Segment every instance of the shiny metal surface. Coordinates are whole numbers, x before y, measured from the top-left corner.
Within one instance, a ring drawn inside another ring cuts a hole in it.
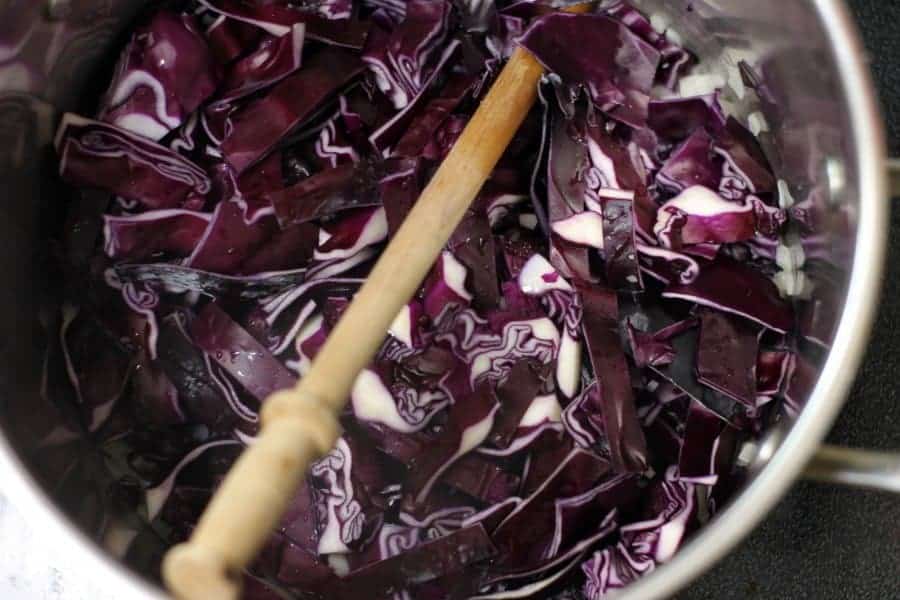
[[[767,149],[778,155],[773,162],[797,202],[814,193],[848,218],[852,233],[831,239],[832,259],[847,265],[846,302],[814,393],[794,424],[784,423],[761,444],[747,484],[738,497],[668,563],[626,590],[620,597],[635,600],[667,597],[712,565],[748,534],[800,475],[839,412],[864,352],[878,297],[888,220],[885,148],[880,117],[855,28],[842,2],[835,0],[637,0],[636,4],[655,16],[655,23],[669,24],[728,87],[724,100],[737,115],[763,114],[772,127],[765,137]],[[48,144],[59,112],[87,105],[109,71],[104,58],[141,3],[137,0],[12,0],[0,5],[0,188],[6,200],[0,207],[0,233],[7,244],[0,260],[0,380],[0,473],[7,493],[61,544],[70,548],[89,572],[123,600],[163,600],[162,592],[120,564],[90,539],[110,524],[95,522],[106,506],[93,486],[106,475],[88,447],[72,439],[57,452],[51,440],[61,440],[64,408],[50,400],[41,367],[45,360],[44,346],[62,296],[56,274],[45,259],[52,249],[46,240],[57,227],[64,191],[54,179],[54,160]],[[741,82],[735,65],[743,59],[764,74],[771,101],[761,103]],[[75,449],[86,454],[75,461]]]
[[[896,454],[874,452],[826,445],[821,447],[806,468],[804,476],[809,479],[900,494],[900,455]]]

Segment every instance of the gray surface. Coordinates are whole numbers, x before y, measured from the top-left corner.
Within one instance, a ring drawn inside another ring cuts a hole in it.
[[[677,598],[681,600],[734,599],[799,600],[900,600],[900,499],[884,494],[834,488],[826,485],[801,483],[784,499],[772,515],[754,535],[719,566]],[[890,254],[882,306],[869,353],[854,392],[829,438],[834,444],[900,450],[900,385],[896,382],[900,371],[900,209],[892,217]],[[893,156],[900,156],[900,14],[900,0],[850,0],[850,4],[860,20],[881,94],[889,129],[890,147]]]

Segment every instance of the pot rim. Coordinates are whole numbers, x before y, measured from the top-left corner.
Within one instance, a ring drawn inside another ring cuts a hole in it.
[[[787,492],[821,443],[844,404],[864,354],[878,304],[886,247],[889,218],[886,169],[887,150],[880,110],[858,30],[845,4],[840,0],[815,0],[815,8],[830,42],[849,110],[859,176],[860,211],[855,251],[846,304],[831,349],[814,391],[801,415],[767,465],[721,515],[708,524],[666,564],[627,587],[618,597],[622,600],[656,600],[672,595],[705,572],[744,539]],[[136,600],[169,600],[164,591],[133,572],[90,539],[66,517],[32,476],[5,435],[0,432],[0,479],[9,484],[4,492],[29,519],[30,523],[49,536],[60,536],[72,541],[63,548],[77,565],[84,568],[114,596]]]

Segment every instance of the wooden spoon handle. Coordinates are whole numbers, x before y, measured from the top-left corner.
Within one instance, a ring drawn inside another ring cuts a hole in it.
[[[268,400],[262,413],[262,428],[256,442],[247,449],[232,468],[204,514],[188,543],[173,548],[164,559],[163,576],[172,593],[180,600],[237,600],[239,593],[239,576],[265,543],[300,484],[308,465],[329,451],[340,434],[336,416],[343,410],[357,375],[376,355],[393,320],[415,293],[534,104],[543,67],[527,52],[517,48],[464,130],[318,354],[311,369],[294,390],[281,392]],[[590,5],[581,4],[567,10],[585,13]]]

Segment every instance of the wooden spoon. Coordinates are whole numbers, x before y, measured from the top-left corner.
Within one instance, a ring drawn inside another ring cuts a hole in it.
[[[537,87],[544,70],[535,58],[520,47],[516,49],[483,101],[321,349],[308,372],[294,389],[280,391],[268,399],[261,413],[261,431],[253,444],[240,456],[214,496],[188,542],[170,549],[163,563],[163,578],[177,600],[238,600],[242,572],[252,562],[276,526],[311,463],[328,453],[341,434],[338,420],[358,374],[370,363],[382,344],[392,322],[414,294],[481,189],[536,100]],[[565,9],[570,12],[587,12],[591,4],[581,4]]]

